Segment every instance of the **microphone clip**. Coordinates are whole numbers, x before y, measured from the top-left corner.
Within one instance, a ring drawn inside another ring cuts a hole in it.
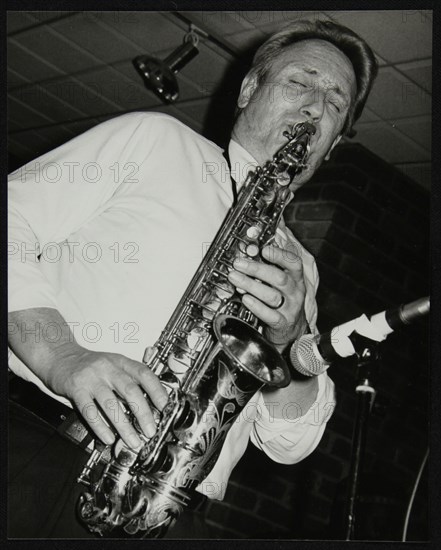
[[[372,339],[360,334],[354,330],[348,337],[353,345],[358,362],[358,367],[368,363],[378,361],[380,358],[380,342]]]
[[[353,345],[355,352],[355,356],[357,359],[357,369],[356,394],[370,394],[369,405],[369,409],[372,408],[376,394],[374,384],[377,380],[379,371],[381,357],[380,348],[380,342],[373,340],[354,331],[348,336]]]

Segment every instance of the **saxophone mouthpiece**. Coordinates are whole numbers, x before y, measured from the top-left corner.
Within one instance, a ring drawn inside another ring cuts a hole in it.
[[[316,128],[311,122],[303,121],[305,122],[300,122],[290,125],[289,129],[283,132],[283,136],[289,139],[293,139],[296,135],[298,133],[303,130],[310,136],[314,135],[316,132]]]

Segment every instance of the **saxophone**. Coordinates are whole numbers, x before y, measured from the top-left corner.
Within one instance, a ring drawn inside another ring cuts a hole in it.
[[[233,206],[156,344],[147,365],[160,379],[169,394],[168,402],[161,412],[150,403],[158,427],[152,439],[144,435],[128,406],[123,407],[143,442],[141,450],[135,452],[118,439],[111,447],[97,442],[78,480],[88,487],[78,501],[78,516],[91,532],[104,536],[148,538],[161,538],[175,522],[191,499],[194,489],[207,477],[218,457],[227,433],[249,400],[264,385],[275,388],[286,387],[290,381],[289,370],[284,360],[274,347],[264,339],[260,322],[242,303],[240,294],[227,278],[235,258],[239,256],[259,259],[260,249],[272,241],[284,209],[290,197],[289,185],[296,174],[305,167],[314,126],[307,122],[297,124],[291,132],[284,132],[289,141],[262,167],[250,172]]]

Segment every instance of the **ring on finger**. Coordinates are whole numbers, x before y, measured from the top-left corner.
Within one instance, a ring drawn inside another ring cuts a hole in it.
[[[285,301],[285,296],[282,294],[280,294],[280,302],[275,306],[273,306],[273,309],[279,309],[284,305]]]

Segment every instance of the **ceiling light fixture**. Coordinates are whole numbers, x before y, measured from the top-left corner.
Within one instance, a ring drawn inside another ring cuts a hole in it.
[[[195,57],[199,52],[197,47],[199,40],[199,35],[206,37],[209,36],[203,31],[191,23],[190,29],[184,37],[183,44],[177,48],[168,56],[162,61],[159,59],[145,55],[136,57],[133,61],[134,66],[141,76],[146,87],[154,92],[160,99],[166,103],[173,103],[179,98],[179,86],[175,75]]]

